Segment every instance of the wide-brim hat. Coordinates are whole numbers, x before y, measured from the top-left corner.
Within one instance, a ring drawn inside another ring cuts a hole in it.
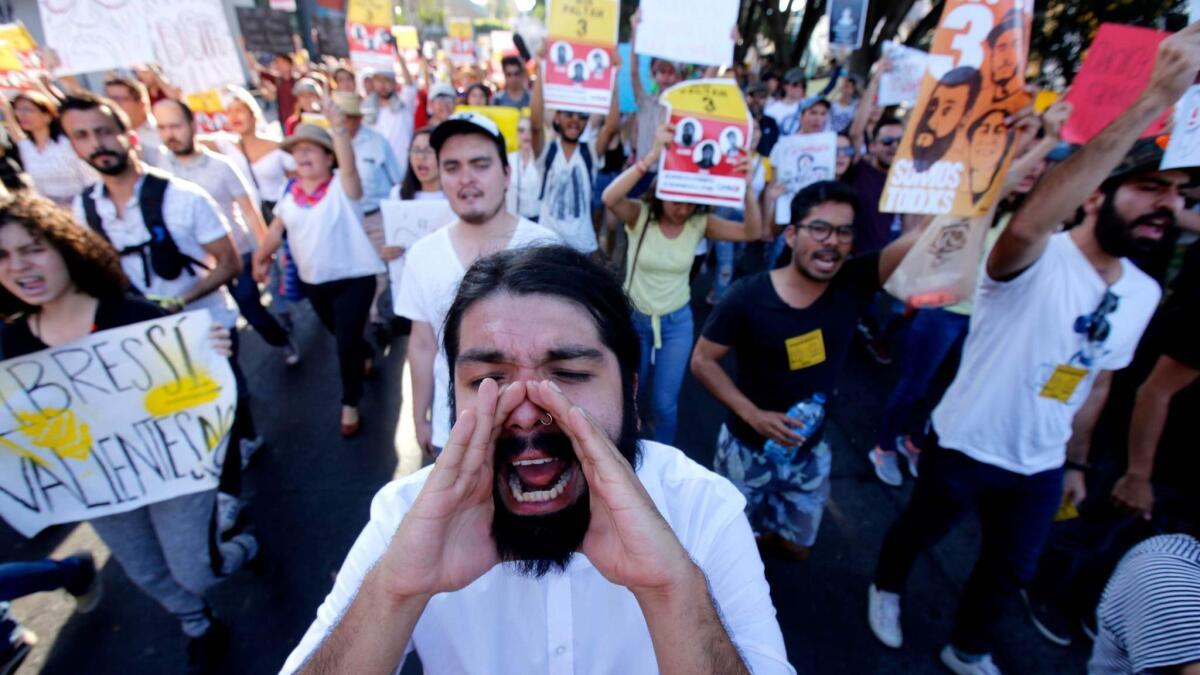
[[[286,138],[281,144],[281,149],[290,154],[296,145],[302,142],[310,142],[318,145],[333,153],[334,149],[333,140],[329,131],[316,124],[302,123],[297,125],[292,135]]]

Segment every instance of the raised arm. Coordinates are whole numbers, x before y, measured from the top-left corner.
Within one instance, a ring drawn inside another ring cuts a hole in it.
[[[543,85],[545,66],[545,56],[546,48],[544,43],[539,49],[536,58],[536,77],[533,83],[530,107],[530,116],[532,141],[531,143],[534,157],[541,158],[545,140],[545,111]]]
[[[1065,101],[1058,101],[1042,114],[1041,123],[1043,136],[1034,143],[1011,164],[996,200],[1001,201],[1010,195],[1015,188],[1061,141],[1061,131],[1073,110],[1072,104]]]
[[[743,214],[744,222],[740,223],[709,213],[707,220],[706,236],[715,239],[729,241],[756,241],[761,237],[762,229],[762,216],[758,200],[751,186],[754,171],[747,158],[739,159],[739,165],[746,170],[746,181]]]
[[[674,127],[665,121],[656,133],[655,141],[649,153],[644,157],[639,158],[633,165],[621,173],[605,190],[602,195],[603,204],[615,213],[621,221],[630,227],[634,226],[640,214],[641,201],[629,199],[628,195],[642,178],[657,165],[663,149],[672,143]]]
[[[1135,102],[1094,138],[1043,178],[1014,216],[992,250],[987,263],[987,273],[994,279],[1010,278],[1032,265],[1041,255],[1049,238],[1118,164],[1148,124],[1178,100],[1194,80],[1200,67],[1200,21],[1169,37],[1160,44],[1155,65],[1148,84]]]
[[[342,187],[348,198],[356,201],[362,198],[363,194],[362,184],[356,166],[352,140],[346,128],[344,114],[327,96],[322,104],[322,108],[326,117],[330,120],[335,156],[337,161]]]
[[[876,103],[881,76],[890,65],[890,61],[885,56],[877,64],[866,89],[861,96],[859,105],[848,131],[849,136],[856,152],[865,144],[865,134],[867,126],[872,114],[877,107]]]
[[[640,21],[640,8],[631,16],[630,47],[630,62],[628,65],[630,69],[630,76],[635,100],[639,100],[650,96],[648,92],[643,85],[640,75],[640,58],[636,49],[636,35]]]
[[[601,157],[608,147],[613,135],[617,133],[620,126],[620,111],[618,86],[614,83],[609,110],[597,135],[595,146],[596,157]],[[614,56],[614,65],[619,68],[620,64],[620,56]]]

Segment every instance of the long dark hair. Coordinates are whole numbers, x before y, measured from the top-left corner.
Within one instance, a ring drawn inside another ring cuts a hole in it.
[[[19,223],[32,237],[47,242],[63,257],[69,276],[78,291],[96,298],[107,298],[121,295],[130,287],[129,281],[121,268],[117,252],[110,244],[90,228],[76,223],[71,215],[48,199],[27,193],[19,193],[0,202],[0,227]],[[20,315],[38,312],[38,308],[24,303],[0,285],[0,317],[10,320]]]
[[[416,176],[412,164],[411,157],[406,158],[406,172],[400,187],[400,198],[403,200],[411,200],[422,188],[420,181]],[[411,152],[411,142],[421,135],[429,136],[432,132],[432,127],[424,127],[414,132],[410,144],[410,154]]]
[[[25,91],[17,94],[11,99],[11,103],[14,108],[18,101],[23,100],[38,108],[41,112],[50,116],[49,132],[51,140],[56,141],[66,134],[61,124],[58,101],[37,91]]]
[[[649,222],[660,223],[663,216],[663,201],[656,196],[657,181],[655,179],[651,184],[642,197],[642,201],[648,205],[650,210],[650,216]],[[710,207],[706,205],[702,205],[696,204],[692,215],[704,214],[709,212]]]

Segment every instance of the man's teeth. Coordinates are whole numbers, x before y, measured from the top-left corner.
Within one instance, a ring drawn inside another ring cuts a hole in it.
[[[551,501],[562,495],[573,471],[573,467],[566,470],[549,490],[531,491],[527,492],[523,490],[520,481],[514,473],[509,474],[509,486],[515,500],[524,503],[534,503]],[[538,460],[526,460],[537,462]]]
[[[531,466],[538,465],[555,461],[553,458],[540,458],[536,459],[522,460],[512,462],[512,466]]]

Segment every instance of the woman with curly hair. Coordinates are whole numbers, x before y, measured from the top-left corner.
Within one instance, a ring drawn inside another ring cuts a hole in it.
[[[130,293],[130,285],[120,265],[116,251],[91,229],[77,225],[69,214],[44,198],[23,194],[0,202],[0,317],[0,350],[6,359],[72,342],[96,332],[166,316],[163,309]],[[256,557],[258,546],[253,535],[242,532],[219,542],[210,528],[216,504],[216,488],[147,505],[132,511],[96,518],[89,521],[133,582],[179,620],[183,631],[189,637],[188,660],[198,667],[222,652],[228,633],[216,620],[203,596],[204,590]],[[231,353],[230,334],[216,325],[210,337],[215,350],[227,356]]]

